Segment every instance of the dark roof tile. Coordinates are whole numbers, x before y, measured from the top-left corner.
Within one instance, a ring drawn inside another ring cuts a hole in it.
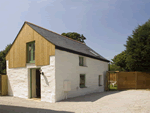
[[[69,38],[56,33],[41,27],[28,22],[25,22],[38,33],[48,40],[49,41],[55,45],[62,48],[71,50],[76,52],[85,54],[94,58],[108,62],[110,61],[106,59],[97,53],[85,44],[82,43]],[[97,54],[93,54],[93,53],[94,52],[95,53]],[[89,51],[93,51],[93,52],[91,52]]]

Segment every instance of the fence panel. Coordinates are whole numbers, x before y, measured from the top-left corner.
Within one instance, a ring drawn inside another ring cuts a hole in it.
[[[106,72],[105,81],[105,91],[108,91],[110,89],[108,88],[109,82],[109,72]]]
[[[150,73],[142,72],[137,72],[137,89],[146,89],[150,88]]]
[[[134,72],[119,72],[118,75],[118,82],[117,80],[118,84],[117,82],[118,88],[118,90],[130,89],[134,89],[136,86],[136,79],[135,79],[136,77],[136,73]]]
[[[2,91],[1,90],[2,89],[1,86],[1,74],[0,76],[0,96]]]
[[[0,80],[1,78],[0,85],[1,89],[0,87],[1,92],[0,95],[4,96],[7,95],[8,91],[7,77],[7,75],[0,75]]]
[[[110,73],[110,81],[117,81],[117,76],[116,75],[118,74],[114,73]]]

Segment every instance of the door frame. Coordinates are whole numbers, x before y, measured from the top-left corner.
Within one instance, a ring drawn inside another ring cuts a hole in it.
[[[30,70],[30,98],[32,98],[32,67]]]
[[[28,97],[32,98],[32,89],[33,91],[32,86],[32,70],[35,69],[41,69],[39,68],[29,68],[29,75],[30,79],[29,84],[30,82],[29,86],[30,86],[29,92],[30,90],[30,95],[29,93],[30,96]],[[41,78],[40,76],[40,80],[41,82]],[[40,83],[40,87],[41,89],[41,85]],[[40,91],[40,93],[41,93],[41,92]]]

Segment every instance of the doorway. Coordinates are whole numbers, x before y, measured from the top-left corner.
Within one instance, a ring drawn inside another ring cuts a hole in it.
[[[37,98],[41,98],[41,84],[40,77],[40,73],[39,69],[36,69],[36,96]]]
[[[41,98],[41,86],[40,73],[39,68],[37,69],[30,69],[30,98]]]

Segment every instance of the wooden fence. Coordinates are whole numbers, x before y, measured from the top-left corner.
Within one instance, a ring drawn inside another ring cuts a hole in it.
[[[150,73],[142,72],[121,72],[117,73],[117,79],[118,77],[117,82],[118,90],[129,89],[150,89]]]
[[[109,81],[117,81],[117,88],[118,90],[133,89],[150,89],[150,73],[144,72],[119,72],[117,73],[107,73],[106,75],[108,79],[107,82],[107,86],[109,83]]]
[[[0,95],[4,96],[7,95],[8,91],[7,79],[7,75],[0,75]]]
[[[117,75],[116,77],[117,73],[110,73],[110,81],[117,81]]]

